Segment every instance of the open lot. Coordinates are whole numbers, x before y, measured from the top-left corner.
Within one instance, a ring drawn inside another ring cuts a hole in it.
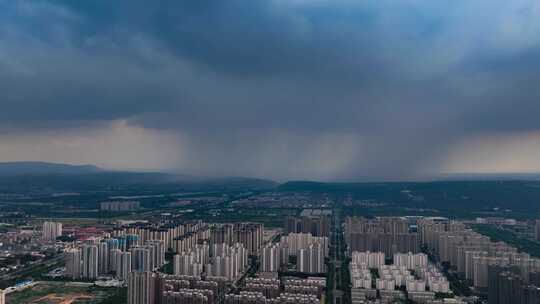
[[[6,302],[12,304],[95,304],[100,303],[115,293],[115,289],[97,288],[89,284],[65,282],[41,282],[33,287],[19,292],[15,292],[7,295]]]

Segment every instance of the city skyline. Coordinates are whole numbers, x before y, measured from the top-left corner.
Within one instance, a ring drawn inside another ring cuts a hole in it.
[[[0,304],[57,303],[131,304],[540,304],[540,85],[540,0],[102,0],[0,0]]]
[[[87,177],[82,193],[27,186],[2,191],[0,246],[2,253],[0,261],[0,303],[23,304],[47,301],[53,303],[76,302],[140,304],[248,304],[354,304],[407,303],[432,304],[538,304],[540,300],[540,222],[537,201],[540,191],[538,180],[452,181],[421,183],[372,183],[332,184],[300,182],[264,188],[251,184],[241,184],[239,188],[228,188],[221,184],[188,189],[179,184],[111,184],[106,182],[104,188]],[[56,180],[60,175],[41,175],[46,179]],[[111,173],[97,174],[101,179]]]

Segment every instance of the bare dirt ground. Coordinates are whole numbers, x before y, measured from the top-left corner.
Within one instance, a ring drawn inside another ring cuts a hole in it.
[[[35,304],[39,304],[43,303],[52,304],[71,304],[75,302],[77,300],[89,299],[93,299],[93,297],[89,295],[85,294],[73,294],[63,295],[55,294],[53,293],[34,300],[30,303]]]

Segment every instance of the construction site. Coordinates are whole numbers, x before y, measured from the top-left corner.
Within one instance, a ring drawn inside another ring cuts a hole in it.
[[[115,288],[104,288],[96,287],[91,283],[60,282],[52,281],[46,282],[39,282],[34,286],[24,290],[11,293],[6,296],[6,302],[12,304],[97,304],[102,302],[115,292]]]

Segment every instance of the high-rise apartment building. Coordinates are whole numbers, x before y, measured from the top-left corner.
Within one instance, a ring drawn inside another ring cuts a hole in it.
[[[324,250],[320,244],[312,244],[307,248],[303,248],[298,251],[297,260],[297,271],[305,273],[321,273],[325,272],[324,257]]]
[[[175,255],[173,261],[173,271],[175,275],[187,275],[191,276],[200,277],[203,271],[204,262],[198,258],[197,253],[192,251],[188,253]]]
[[[257,252],[261,249],[264,239],[263,235],[264,227],[262,224],[256,223],[235,223],[233,230],[233,242],[242,244],[249,254],[253,254]]]
[[[408,253],[398,253],[394,254],[393,261],[394,264],[399,267],[400,266],[404,266],[408,269],[414,270],[415,268],[420,267],[427,267],[428,263],[428,258],[426,254],[420,253],[414,254],[410,252]]]
[[[313,212],[303,212],[301,216],[297,217],[291,216],[285,218],[284,229],[286,233],[310,233],[314,236],[321,237],[323,236],[328,237],[330,234],[330,225],[331,221],[329,215],[324,213],[320,213],[313,214]]]
[[[82,259],[82,278],[89,279],[94,279],[98,277],[99,263],[99,253],[97,245],[92,245],[86,244],[81,247]]]
[[[143,272],[137,271],[132,271],[128,276],[128,300],[127,304],[154,304],[156,296],[155,284],[156,280],[156,276],[153,272],[147,271]]]
[[[98,244],[98,270],[100,274],[106,274],[113,269],[109,269],[109,252],[108,243],[103,241],[99,243]]]
[[[531,304],[540,303],[540,288],[536,285],[528,285],[522,287],[521,304]]]
[[[114,238],[108,238],[103,241],[107,243],[108,255],[108,265],[107,267],[108,271],[115,271],[116,269],[116,251],[120,251],[119,248],[119,240]]]
[[[213,225],[210,229],[210,243],[211,245],[224,243],[230,245],[234,244],[233,243],[233,233],[234,225],[232,224],[215,224],[217,225]]]
[[[207,277],[220,277],[225,279],[228,281],[232,281],[236,279],[247,266],[248,260],[248,250],[244,248],[243,244],[238,243],[233,246],[227,246],[224,244],[218,245],[214,245],[215,248],[209,263],[206,264],[205,269]]]
[[[535,239],[538,241],[540,241],[540,219],[537,219],[535,222],[535,228],[534,226],[535,230],[534,228],[535,234]]]
[[[43,223],[43,239],[47,241],[55,241],[57,237],[58,237],[62,235],[62,223],[58,222],[55,222],[47,221]]]
[[[165,248],[162,241],[158,240],[150,240],[146,241],[145,245],[132,246],[129,251],[132,253],[132,269],[135,271],[140,271],[140,272],[157,270],[164,265],[165,261]]]
[[[130,249],[131,254],[132,258],[131,266],[133,271],[142,272],[152,271],[152,259],[151,252],[150,248],[142,246],[135,246]]]
[[[106,202],[101,202],[100,205],[100,210],[105,211],[115,212],[126,211],[134,211],[139,209],[140,207],[140,202],[136,201],[110,201]]]
[[[380,217],[375,219],[371,219],[352,217],[347,217],[345,221],[345,238],[350,251],[379,251],[384,252],[387,256],[391,256],[396,253],[404,253],[408,252],[417,253],[420,251],[420,242],[418,233],[413,233],[409,232],[408,222],[405,218],[395,217]]]
[[[154,270],[158,269],[165,264],[165,246],[163,241],[159,240],[150,240],[146,241],[145,246],[150,249],[151,257],[151,266],[152,270]]]
[[[81,276],[81,250],[77,248],[70,248],[72,249],[67,249],[65,252],[65,269],[66,267],[65,275],[73,279],[79,279]]]
[[[382,265],[385,265],[385,256],[384,252],[372,252],[369,251],[365,252],[353,252],[351,255],[351,262],[358,265],[364,265],[368,268],[372,269],[377,268]]]
[[[489,266],[488,300],[488,304],[503,304],[518,303],[523,304],[540,303],[540,287],[534,284],[536,283],[534,279],[529,281],[523,279],[519,273],[520,269],[513,267]]]
[[[329,255],[327,250],[328,246],[328,237],[315,237],[308,233],[291,233],[286,236],[283,236],[280,241],[280,248],[289,248],[289,255],[297,255],[300,249],[307,249],[310,245],[315,244],[319,244],[324,250],[325,256]]]
[[[210,252],[209,245],[206,243],[202,244],[198,244],[193,248],[190,251],[175,255],[173,261],[173,269],[175,275],[187,275],[199,277],[204,270],[205,265],[209,262],[210,256]],[[221,243],[222,246],[226,246],[225,243]]]
[[[280,247],[277,245],[270,245],[263,248],[261,253],[260,270],[263,272],[278,272],[282,264],[281,260]]]
[[[120,280],[127,280],[130,272],[132,271],[132,257],[131,252],[123,252],[117,249],[112,252],[114,252],[115,266],[115,270],[116,278]]]

